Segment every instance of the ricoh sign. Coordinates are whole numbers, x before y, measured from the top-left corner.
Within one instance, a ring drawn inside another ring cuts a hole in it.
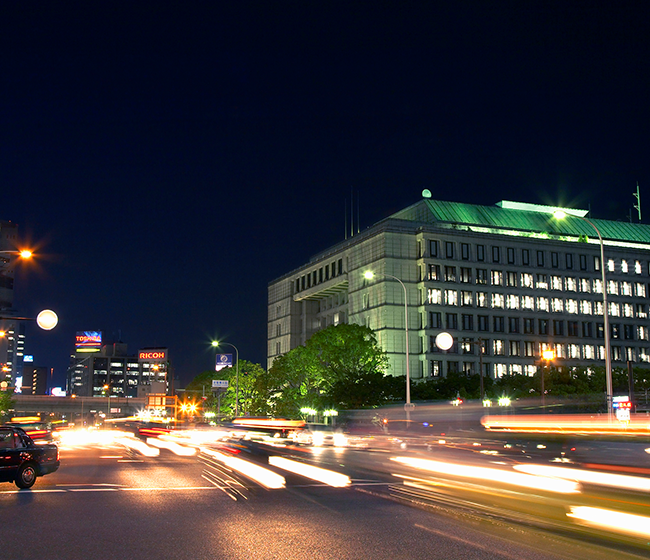
[[[168,351],[165,347],[164,349],[146,349],[138,351],[138,362],[167,361],[167,355]]]

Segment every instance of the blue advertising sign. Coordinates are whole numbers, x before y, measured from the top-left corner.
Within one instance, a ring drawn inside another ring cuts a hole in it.
[[[217,371],[222,369],[226,367],[231,367],[233,364],[232,354],[216,354],[216,361],[215,368]]]

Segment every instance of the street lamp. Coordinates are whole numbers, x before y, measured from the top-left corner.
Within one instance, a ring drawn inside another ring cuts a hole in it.
[[[230,346],[235,349],[236,355],[236,392],[235,413],[235,417],[239,416],[239,367],[238,350],[236,346],[231,343],[212,341],[212,346],[217,348],[221,345],[226,345]]]
[[[610,332],[609,328],[606,275],[604,253],[604,243],[600,232],[594,223],[589,219],[571,214],[571,216],[579,219],[589,224],[596,232],[598,236],[600,244],[600,261],[602,280],[602,296],[603,302],[604,334],[606,373],[607,407],[609,420],[612,421],[613,411],[613,387],[610,340]],[[556,219],[560,220],[567,217],[567,213],[562,210],[557,210],[552,214]]]
[[[543,363],[541,365],[541,399],[542,407],[545,407],[545,367]],[[542,352],[542,360],[547,362],[545,366],[550,368],[550,363],[555,357],[555,353],[552,349],[547,349]]]
[[[413,406],[410,399],[410,379],[409,356],[409,346],[408,323],[408,300],[406,287],[400,279],[392,275],[384,273],[378,273],[381,275],[398,281],[401,285],[404,291],[404,302],[405,324],[405,345],[406,367],[406,402],[405,407],[407,423],[407,427],[410,420],[410,411]],[[371,271],[366,271],[363,276],[367,279],[372,279],[376,275]]]

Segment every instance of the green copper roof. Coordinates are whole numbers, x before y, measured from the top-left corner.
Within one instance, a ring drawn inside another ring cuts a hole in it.
[[[585,219],[569,215],[560,220],[547,211],[540,212],[479,205],[425,199],[391,216],[393,218],[430,224],[441,223],[485,227],[499,229],[560,235],[597,237],[595,230]],[[587,218],[599,230],[603,239],[641,243],[650,243],[650,225]]]

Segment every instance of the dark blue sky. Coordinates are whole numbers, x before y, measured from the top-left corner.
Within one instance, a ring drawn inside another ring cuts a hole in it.
[[[178,375],[185,381],[212,365],[211,338],[217,336],[238,346],[242,358],[266,364],[266,284],[344,237],[344,208],[352,189],[359,199],[362,228],[418,200],[424,187],[439,199],[492,205],[501,199],[591,207],[594,217],[628,220],[638,180],[643,204],[648,190],[650,45],[647,4],[639,2],[335,2],[262,2],[4,2],[0,8],[0,218],[18,222],[25,239],[40,247],[39,266],[20,271],[15,306],[25,315],[49,306],[60,315],[60,326],[49,334],[30,327],[27,349],[39,365],[54,367],[57,383],[62,383],[76,330],[102,330],[106,339],[122,338],[133,352],[144,346],[168,346]]]

